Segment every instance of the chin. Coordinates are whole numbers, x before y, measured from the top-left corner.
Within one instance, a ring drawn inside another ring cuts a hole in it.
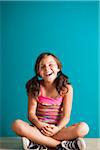
[[[47,82],[52,83],[53,83],[55,79],[51,80],[47,80]]]

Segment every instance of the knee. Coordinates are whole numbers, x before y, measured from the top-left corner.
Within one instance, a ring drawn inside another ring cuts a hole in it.
[[[83,137],[88,134],[89,130],[89,127],[87,123],[83,122],[79,123],[77,126],[77,130],[76,130],[78,137]]]
[[[12,126],[13,132],[14,130],[17,134],[22,133],[23,129],[22,122],[22,120],[19,119],[15,120],[12,124]]]

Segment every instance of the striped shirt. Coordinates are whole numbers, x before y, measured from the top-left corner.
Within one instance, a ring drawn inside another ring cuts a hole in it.
[[[38,102],[36,114],[39,120],[46,123],[57,125],[61,119],[62,115],[62,102],[63,98],[61,97],[57,98],[53,98],[45,97],[41,95],[41,96],[38,97]]]

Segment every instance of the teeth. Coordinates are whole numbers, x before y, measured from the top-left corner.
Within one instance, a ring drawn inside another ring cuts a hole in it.
[[[45,76],[49,76],[53,74],[51,73],[50,73]]]

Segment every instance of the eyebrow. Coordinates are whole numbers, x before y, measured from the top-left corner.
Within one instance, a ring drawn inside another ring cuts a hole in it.
[[[49,63],[56,63],[54,61],[50,61]],[[42,66],[45,64],[40,64]]]

